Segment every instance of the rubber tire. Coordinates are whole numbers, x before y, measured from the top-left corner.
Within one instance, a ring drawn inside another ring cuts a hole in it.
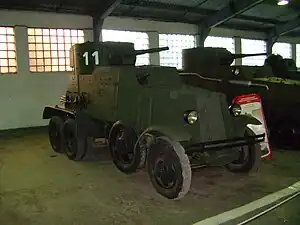
[[[124,173],[127,174],[135,173],[139,170],[139,166],[141,163],[142,159],[142,155],[139,147],[135,148],[135,145],[137,141],[137,136],[134,131],[133,129],[125,127],[125,126],[120,123],[119,124],[113,125],[109,133],[108,144],[109,149],[113,162],[118,169],[119,170]],[[133,142],[132,149],[134,152],[134,158],[131,164],[125,166],[119,163],[116,156],[115,156],[112,145],[115,142],[114,137],[115,139],[117,132],[121,129],[125,129],[128,133],[133,139],[132,144]]]
[[[69,119],[65,121],[63,129],[64,139],[66,141],[66,132],[69,130],[75,138],[75,146],[76,148],[73,154],[71,154],[68,152],[67,151],[66,143],[65,141],[64,143],[64,147],[65,153],[70,160],[78,161],[83,159],[85,157],[87,145],[86,146],[87,142],[85,138],[82,138],[80,140],[77,134],[77,125],[75,120],[73,119]],[[78,148],[80,147],[81,149]]]
[[[48,127],[48,131],[49,141],[52,148],[56,153],[62,153],[64,152],[63,143],[63,136],[62,131],[64,123],[63,119],[62,119],[59,117],[55,116],[50,119]],[[56,126],[56,129],[59,129],[59,143],[54,143],[54,139],[53,141],[51,138],[50,132],[51,126]]]
[[[226,167],[230,172],[239,173],[245,173],[258,172],[259,168],[260,168],[261,162],[262,151],[259,143],[256,143],[249,148],[248,156],[245,161],[241,164],[237,164],[231,163],[227,164]],[[245,132],[245,135],[255,135],[255,133],[249,129],[248,128]]]
[[[143,134],[139,136],[135,145],[135,148],[139,148],[138,149],[141,153],[141,159],[140,163],[138,167],[140,170],[145,168],[147,160],[148,150],[148,146],[146,146],[146,143],[141,143],[144,142],[146,137],[151,138],[151,141],[153,141],[155,137],[155,135],[150,133],[143,133]]]
[[[150,145],[148,154],[147,159],[147,166],[149,178],[156,191],[165,198],[174,200],[178,200],[184,197],[188,192],[190,188],[192,175],[190,163],[188,156],[186,154],[184,149],[180,143],[176,141],[173,141],[169,138],[165,136],[154,137],[156,138]],[[152,169],[153,166],[151,162],[155,157],[157,152],[156,147],[160,140],[166,141],[167,143],[171,145],[173,150],[172,153],[180,165],[181,173],[175,188],[169,189],[165,189],[158,185],[153,172]]]

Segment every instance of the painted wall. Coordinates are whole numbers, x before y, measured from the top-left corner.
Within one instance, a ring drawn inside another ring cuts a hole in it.
[[[4,10],[0,10],[0,26],[15,26],[17,53],[18,72],[17,75],[0,75],[0,101],[2,105],[1,109],[0,130],[6,129],[46,125],[48,122],[41,119],[43,108],[46,105],[54,105],[59,103],[59,98],[65,91],[68,81],[70,73],[66,72],[40,73],[29,73],[28,45],[27,40],[27,27],[64,28],[85,29],[85,40],[92,40],[92,19],[87,16],[67,15],[50,13],[30,12],[17,12]],[[193,34],[197,34],[197,27],[189,24],[171,23],[132,19],[110,17],[105,20],[103,27],[105,29],[113,29],[139,31],[144,31],[149,33],[150,48],[158,46],[158,33],[170,33]],[[224,29],[213,29],[210,35],[235,37],[242,36],[250,38],[262,38],[262,34],[258,33],[228,30]],[[153,54],[149,60],[158,65],[157,55]],[[300,43],[297,39],[283,40],[295,43]]]
[[[44,105],[53,105],[58,103],[60,97],[65,91],[68,81],[70,73],[66,72],[42,73],[33,73],[29,72],[29,65],[27,27],[71,28],[78,29],[86,29],[85,34],[87,40],[92,40],[92,18],[85,16],[64,15],[49,13],[25,12],[17,12],[0,10],[0,26],[15,26],[15,32],[17,57],[18,73],[14,75],[5,74],[0,76],[0,101],[2,105],[1,109],[0,130],[6,129],[27,127],[38,126],[47,124],[47,122],[41,119]]]

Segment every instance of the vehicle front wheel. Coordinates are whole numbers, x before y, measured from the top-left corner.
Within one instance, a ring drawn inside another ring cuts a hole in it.
[[[245,173],[254,172],[258,171],[259,168],[261,163],[261,158],[262,152],[261,147],[259,143],[255,143],[257,144],[253,144],[246,146],[241,147],[239,153],[239,158],[236,160],[226,165],[226,167],[230,172],[241,173]],[[247,129],[245,133],[245,137],[255,135],[255,133],[249,129]]]
[[[48,129],[49,140],[52,148],[56,153],[62,153],[64,152],[63,145],[63,136],[62,132],[64,121],[59,117],[55,116],[51,118],[49,122]]]
[[[147,165],[149,177],[152,184],[158,193],[163,196],[169,199],[179,199],[185,196],[190,189],[191,181],[191,169],[190,162],[186,154],[184,149],[180,143],[172,140],[164,136],[159,136],[161,137],[156,137],[149,147],[147,159]]]
[[[86,153],[86,139],[84,138],[79,138],[77,134],[77,125],[75,120],[73,119],[68,119],[65,123],[63,129],[64,140],[63,144],[65,152],[69,159],[74,160],[79,160],[83,159]]]

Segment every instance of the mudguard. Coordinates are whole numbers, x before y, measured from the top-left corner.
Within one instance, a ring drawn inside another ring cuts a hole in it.
[[[262,125],[262,124],[259,120],[254,117],[253,117],[250,115],[241,115],[239,116],[234,118],[234,122],[239,124],[243,124],[245,126],[249,124],[256,125]]]
[[[135,145],[135,151],[139,146],[139,149],[143,152],[141,162],[138,168],[143,168],[145,165],[147,158],[148,153],[148,149],[147,147],[143,148],[139,145],[141,140],[146,136],[148,135],[156,137],[163,136],[169,139],[174,142],[185,142],[190,141],[191,137],[188,133],[184,131],[174,127],[156,126],[155,125],[147,128],[140,134],[137,141]]]
[[[73,113],[72,111],[62,108],[61,108],[57,106],[53,107],[54,106],[46,106],[43,111],[43,119],[49,119],[54,116],[63,117],[69,117],[74,119],[75,117],[74,111]]]
[[[234,127],[239,131],[241,135],[243,135],[245,131],[245,129],[249,124],[254,125],[262,125],[262,124],[259,120],[255,118],[250,115],[241,115],[237,117],[236,117],[233,119],[234,123]]]
[[[152,134],[162,136],[160,135],[166,136],[172,140],[172,141],[176,141],[181,142],[188,141],[191,139],[191,135],[182,129],[180,129],[176,127],[157,126],[156,126],[154,125],[155,126],[151,126],[144,130],[142,134],[140,136],[141,138],[143,135],[143,134],[150,133]]]

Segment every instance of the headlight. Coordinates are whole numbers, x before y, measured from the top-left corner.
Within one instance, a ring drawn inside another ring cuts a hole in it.
[[[194,111],[189,111],[184,114],[184,116],[185,122],[191,125],[195,123],[198,119],[198,114],[197,112],[193,110]]]
[[[232,71],[232,73],[236,76],[238,76],[240,73],[240,69],[238,68],[234,68]]]
[[[236,104],[232,104],[234,105],[230,106],[230,111],[233,116],[239,116],[240,115],[242,110],[240,105]]]

